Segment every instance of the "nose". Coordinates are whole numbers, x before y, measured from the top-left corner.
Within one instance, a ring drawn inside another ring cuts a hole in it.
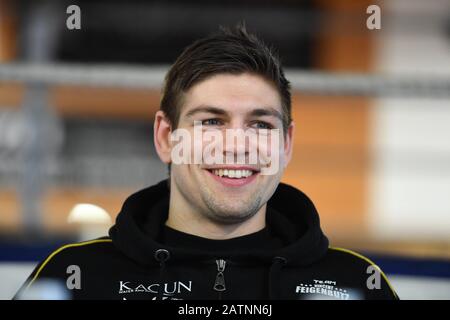
[[[248,132],[246,132],[243,125],[239,124],[238,125],[234,125],[226,129],[224,135],[225,140],[223,144],[224,147],[223,152],[228,164],[230,160],[233,163],[245,164],[249,153],[249,146],[251,137],[249,137]]]

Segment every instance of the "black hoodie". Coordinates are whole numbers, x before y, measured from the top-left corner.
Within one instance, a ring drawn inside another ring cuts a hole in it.
[[[259,232],[230,240],[210,240],[178,232],[164,226],[168,215],[169,191],[166,180],[130,196],[125,202],[114,226],[110,229],[109,236],[95,240],[63,246],[38,265],[20,291],[18,297],[37,285],[44,279],[56,279],[69,289],[70,297],[76,299],[344,299],[397,299],[384,274],[368,259],[350,250],[329,247],[328,240],[320,228],[319,216],[311,200],[302,192],[290,186],[281,183],[268,203],[266,218],[266,228]],[[80,277],[78,282],[74,278],[78,270]]]

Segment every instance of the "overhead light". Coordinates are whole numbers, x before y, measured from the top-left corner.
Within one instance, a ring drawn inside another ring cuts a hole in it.
[[[81,203],[74,206],[70,212],[68,218],[68,223],[89,224],[111,224],[111,217],[106,210],[96,205],[92,204],[85,203]]]

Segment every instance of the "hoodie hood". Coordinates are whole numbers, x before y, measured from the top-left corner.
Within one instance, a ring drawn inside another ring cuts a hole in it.
[[[266,215],[266,228],[250,234],[226,240],[215,240],[190,235],[170,228],[165,225],[168,217],[169,197],[168,181],[163,181],[158,184],[135,193],[126,200],[114,226],[110,230],[110,239],[104,238],[61,246],[37,266],[22,288],[21,294],[41,279],[53,279],[62,283],[67,282],[67,265],[83,265],[83,290],[68,289],[67,296],[76,299],[86,299],[205,300],[215,299],[232,300],[299,299],[303,300],[330,299],[398,299],[381,270],[364,256],[343,248],[328,248],[328,241],[320,229],[319,217],[312,203],[301,191],[281,183],[268,203]],[[369,266],[375,267],[381,274],[378,291],[367,286]],[[245,314],[262,315],[258,312]]]
[[[284,247],[270,251],[261,251],[257,249],[250,251],[238,251],[228,254],[229,258],[241,262],[249,261],[272,262],[276,259],[281,260],[287,265],[309,265],[320,259],[326,254],[328,247],[328,240],[321,230],[318,213],[310,199],[302,192],[288,185],[280,183],[272,197],[268,202],[268,207],[266,215],[266,223],[275,236],[282,241]],[[156,265],[160,263],[157,256],[158,250],[167,250],[170,254],[170,261],[195,260],[208,260],[214,258],[214,253],[197,250],[189,250],[182,248],[169,247],[158,240],[168,217],[169,195],[168,180],[164,180],[157,184],[132,194],[125,202],[116,220],[116,224],[109,231],[110,236],[117,249],[130,258],[140,264],[147,265]]]

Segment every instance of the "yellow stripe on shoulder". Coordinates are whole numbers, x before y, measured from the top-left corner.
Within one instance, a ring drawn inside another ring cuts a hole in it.
[[[38,278],[40,274],[44,268],[52,258],[62,251],[68,248],[77,247],[98,243],[112,242],[112,240],[110,239],[99,239],[95,240],[92,240],[78,243],[68,244],[61,247],[56,250],[49,255],[41,265],[37,271],[33,278],[27,286],[25,290],[27,290]]]
[[[373,261],[366,257],[354,251],[348,249],[337,247],[329,247],[329,249],[337,251],[344,252],[357,257],[365,261],[376,268],[380,273],[388,285],[390,289],[396,298],[398,299],[398,296],[387,277],[381,269]]]

